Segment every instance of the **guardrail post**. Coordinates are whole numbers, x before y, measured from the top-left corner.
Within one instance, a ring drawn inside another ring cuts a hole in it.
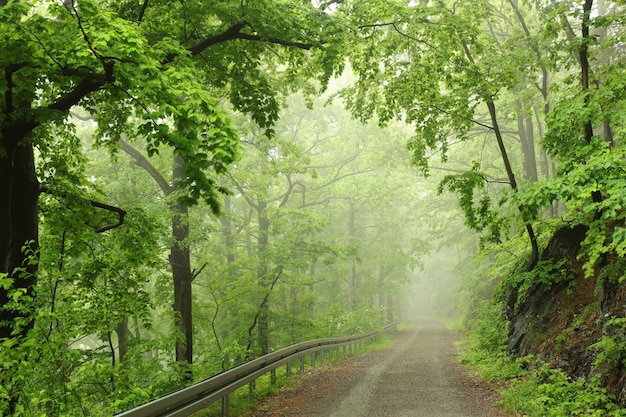
[[[286,367],[286,376],[289,377],[291,376],[291,362],[287,362]]]
[[[251,402],[255,400],[255,389],[256,381],[254,380],[250,382],[249,381],[248,387],[249,385],[249,392],[248,397]]]
[[[274,369],[270,371],[271,377],[270,376],[271,384],[273,386],[275,385],[277,381],[276,370]]]
[[[316,364],[316,353],[314,352],[312,353],[311,354],[311,367],[314,368],[315,368]]]
[[[221,416],[224,417],[228,417],[229,409],[229,396],[228,394],[221,398],[222,405]]]
[[[324,363],[325,350],[323,348],[320,352],[320,365],[323,365]]]
[[[302,356],[300,358],[300,372],[304,372],[305,368],[305,358],[306,357]]]

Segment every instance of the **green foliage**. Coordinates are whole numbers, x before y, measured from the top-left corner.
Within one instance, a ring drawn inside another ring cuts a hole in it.
[[[583,379],[573,380],[561,370],[541,367],[527,376],[516,381],[507,389],[502,392],[502,406],[509,411],[515,410],[531,417],[559,417],[563,416],[598,417],[603,416],[618,417],[626,415],[626,410],[620,409],[613,401],[613,397],[607,394],[606,390],[602,388],[598,377],[594,378],[588,382]]]
[[[570,289],[576,282],[576,277],[577,273],[569,268],[569,262],[566,258],[558,261],[550,260],[545,260],[539,261],[535,268],[531,271],[526,271],[520,268],[516,268],[510,276],[502,282],[506,285],[510,285],[518,289],[518,296],[517,303],[523,301],[528,290],[534,285],[539,284],[543,284],[547,287],[554,287],[563,283],[568,283]]]
[[[438,192],[440,194],[446,189],[458,195],[459,202],[459,206],[465,217],[465,224],[470,228],[477,231],[486,233],[482,236],[482,242],[487,242],[500,243],[502,231],[504,221],[499,212],[493,209],[491,198],[485,190],[486,180],[485,175],[480,172],[480,168],[478,164],[474,163],[471,170],[461,174],[445,176],[439,185]]]
[[[600,283],[606,280],[611,283],[617,283],[622,284],[626,279],[626,258],[620,258],[613,262],[609,263],[602,268],[600,276],[598,282]]]
[[[602,337],[597,342],[590,346],[590,349],[595,349],[598,353],[594,363],[596,370],[604,374],[610,374],[626,366],[626,332],[625,330],[626,318],[620,317],[612,317],[604,324]]]
[[[504,380],[523,375],[522,360],[515,361],[509,355],[506,342],[508,334],[508,322],[505,317],[503,305],[495,303],[491,300],[482,300],[475,308],[465,338],[465,342],[461,357],[461,363],[468,364],[476,367],[481,378],[491,381]]]
[[[621,257],[626,255],[626,234],[623,226],[626,216],[623,203],[626,192],[622,178],[624,163],[622,146],[609,147],[606,143],[596,140],[599,145],[586,147],[586,150],[579,148],[586,159],[584,164],[564,163],[561,167],[561,173],[558,177],[531,185],[512,198],[528,211],[527,218],[535,218],[541,209],[546,207],[555,201],[566,201],[570,210],[570,216],[582,224],[588,224],[590,228],[582,245],[582,251],[578,258],[584,261],[584,269],[587,276],[592,274],[595,266],[605,254],[614,253]],[[589,200],[592,192],[600,192],[603,197],[601,201],[594,202]]]

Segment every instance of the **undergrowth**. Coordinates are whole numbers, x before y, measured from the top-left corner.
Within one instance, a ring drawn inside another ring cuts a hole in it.
[[[626,417],[626,411],[614,403],[614,397],[607,394],[606,390],[601,387],[599,377],[595,377],[588,381],[583,379],[573,380],[561,370],[548,367],[544,365],[521,378],[511,380],[507,388],[502,391],[500,405],[508,411],[522,413],[530,417],[561,417],[565,416],[588,417]]]
[[[599,376],[588,381],[584,379],[573,380],[560,369],[550,368],[544,363],[537,363],[531,356],[515,360],[510,357],[507,350],[508,323],[503,313],[503,306],[486,299],[474,310],[475,318],[469,321],[470,325],[465,338],[461,362],[470,365],[482,379],[494,382],[501,388],[499,405],[509,412],[530,417],[562,417],[566,416],[585,417],[626,417],[626,409],[620,409],[613,399],[601,385]]]

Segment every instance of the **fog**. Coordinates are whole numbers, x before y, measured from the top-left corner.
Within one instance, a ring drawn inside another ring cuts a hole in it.
[[[402,319],[409,321],[420,319],[435,319],[448,322],[460,319],[464,309],[463,305],[464,279],[466,272],[463,266],[468,264],[468,251],[458,245],[440,249],[431,255],[423,259],[423,268],[414,272],[414,280],[408,287],[402,302],[401,315]]]

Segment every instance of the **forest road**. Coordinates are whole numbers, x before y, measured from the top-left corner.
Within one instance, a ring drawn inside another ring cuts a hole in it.
[[[251,416],[258,417],[489,417],[507,415],[493,405],[498,396],[484,383],[473,379],[458,361],[455,333],[437,321],[419,321],[414,329],[397,332],[398,342],[391,347],[367,354],[349,358],[327,368],[316,369],[302,379],[295,389],[280,394],[258,408]]]

